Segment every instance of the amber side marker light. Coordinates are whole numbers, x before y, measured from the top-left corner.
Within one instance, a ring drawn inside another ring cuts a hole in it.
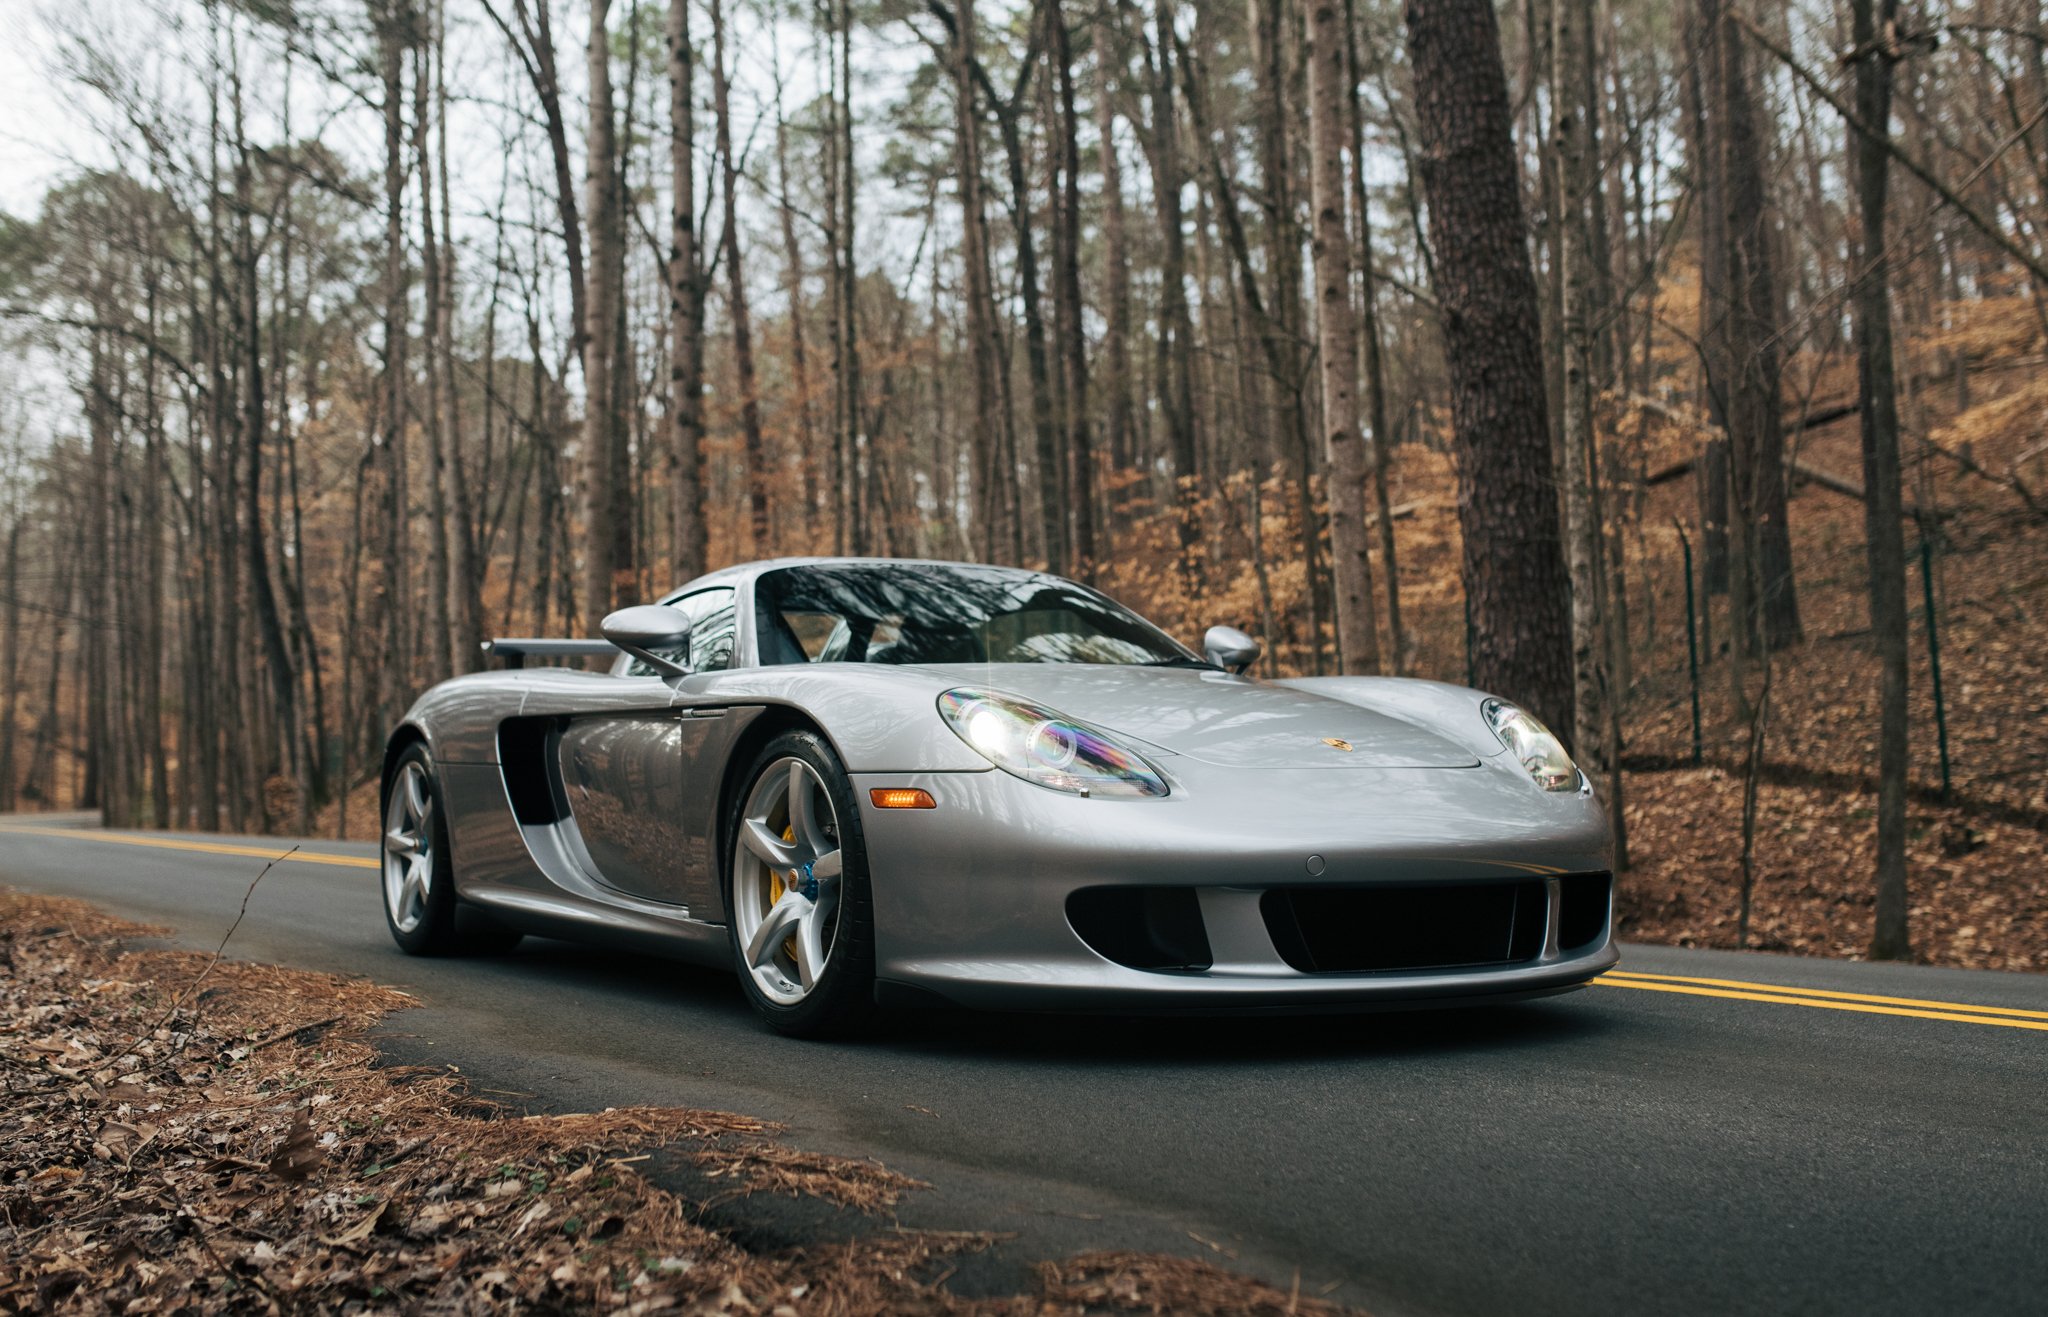
[[[873,806],[885,809],[936,809],[936,801],[930,793],[922,789],[902,788],[874,788],[869,791]]]

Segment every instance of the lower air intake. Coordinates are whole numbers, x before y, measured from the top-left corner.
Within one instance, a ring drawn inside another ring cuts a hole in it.
[[[1207,970],[1213,961],[1196,893],[1189,887],[1099,887],[1074,891],[1066,901],[1067,915],[1074,930],[1095,952],[1112,961],[1139,970]]]
[[[1261,899],[1261,910],[1277,951],[1291,967],[1305,973],[1389,972],[1504,965],[1537,959],[1543,948],[1549,902],[1543,880],[1498,883],[1396,887],[1293,887],[1269,889]]]

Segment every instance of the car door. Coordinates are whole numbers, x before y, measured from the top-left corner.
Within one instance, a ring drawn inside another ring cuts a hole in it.
[[[619,892],[685,908],[702,903],[706,895],[702,790],[692,790],[692,780],[703,777],[698,765],[717,756],[718,743],[729,734],[727,710],[704,706],[662,682],[660,701],[645,707],[573,717],[559,736],[559,770],[569,810],[596,878]],[[731,661],[735,637],[736,593],[730,587],[715,587],[672,601],[693,619],[689,653],[671,655],[696,673],[723,670]],[[653,687],[654,669],[642,660],[630,659],[617,670],[622,678]]]

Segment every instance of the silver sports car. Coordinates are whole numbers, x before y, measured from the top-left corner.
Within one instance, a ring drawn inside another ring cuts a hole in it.
[[[390,738],[383,777],[384,911],[398,945],[420,955],[505,947],[525,933],[598,940],[736,966],[746,994],[773,1028],[804,1036],[848,1031],[879,1004],[1131,1011],[1351,1009],[1536,995],[1574,988],[1611,966],[1609,828],[1589,786],[1550,731],[1507,700],[1435,681],[1349,677],[1262,681],[1245,674],[1259,650],[1241,631],[1212,628],[1200,657],[1099,591],[1047,574],[959,563],[802,558],[736,566],[603,620],[604,640],[497,640],[491,646],[514,670],[456,678],[426,692]],[[609,673],[526,666],[526,660],[615,653]]]

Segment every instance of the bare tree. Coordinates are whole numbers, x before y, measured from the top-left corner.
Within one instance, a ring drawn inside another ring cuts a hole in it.
[[[617,332],[621,291],[616,281],[621,230],[615,172],[617,156],[607,20],[611,0],[592,0],[587,51],[590,101],[586,157],[586,188],[589,237],[584,356],[585,404],[583,455],[586,512],[584,605],[586,625],[594,625],[631,592],[630,517],[619,516],[623,492],[617,486],[618,447],[621,442],[614,405],[614,371],[618,355]]]
[[[1570,733],[1574,751],[1584,762],[1599,765],[1606,761],[1607,675],[1601,582],[1601,528],[1596,492],[1591,292],[1593,279],[1592,223],[1587,214],[1597,176],[1585,96],[1592,42],[1589,0],[1552,0],[1552,126],[1557,208],[1551,219],[1557,257],[1556,279],[1561,288],[1559,327],[1562,367],[1561,425],[1567,558],[1571,587],[1571,622],[1575,721]]]
[[[1358,352],[1352,294],[1351,240],[1346,223],[1347,199],[1345,160],[1346,26],[1340,0],[1307,0],[1311,187],[1315,216],[1313,245],[1323,424],[1330,471],[1330,532],[1335,588],[1335,616],[1342,671],[1349,673],[1376,673],[1379,664],[1366,507],[1367,462],[1358,421]]]
[[[670,242],[667,258],[670,330],[668,476],[672,573],[678,585],[702,574],[707,568],[707,534],[703,515],[702,398],[703,272],[696,231],[695,166],[694,52],[689,23],[689,0],[670,0],[667,23],[670,94]]]
[[[1910,955],[1905,838],[1908,755],[1908,636],[1897,403],[1891,316],[1890,268],[1886,234],[1890,156],[1887,141],[1892,105],[1893,64],[1899,53],[1892,43],[1898,0],[1853,0],[1856,115],[1867,130],[1847,132],[1861,222],[1855,308],[1871,626],[1881,663],[1875,922],[1869,952],[1874,959],[1901,959]]]

